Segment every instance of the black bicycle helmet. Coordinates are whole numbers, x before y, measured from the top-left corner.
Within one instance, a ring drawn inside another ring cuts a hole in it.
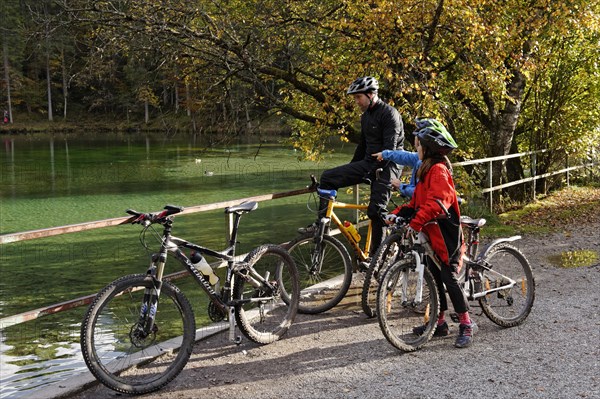
[[[416,129],[413,133],[413,135],[417,136],[421,145],[436,153],[439,153],[443,155],[447,155],[454,149],[458,148],[457,144],[445,127],[440,122],[435,119],[416,119]]]
[[[365,76],[367,77],[362,77],[355,80],[349,87],[346,94],[353,94],[362,93],[375,92],[379,90],[379,85],[378,80],[371,76]]]

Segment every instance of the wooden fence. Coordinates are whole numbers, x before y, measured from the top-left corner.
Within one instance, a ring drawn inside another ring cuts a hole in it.
[[[600,163],[597,159],[589,162],[574,166],[568,166],[568,157],[566,167],[558,170],[541,174],[536,174],[537,154],[549,151],[545,150],[532,151],[501,156],[479,159],[454,163],[453,165],[459,166],[463,166],[479,164],[487,164],[487,171],[488,185],[480,191],[484,194],[489,193],[488,198],[490,211],[493,211],[493,197],[492,192],[520,184],[531,182],[532,186],[533,199],[535,200],[536,192],[536,184],[537,180],[560,174],[566,174],[567,185],[569,185],[570,179],[570,172],[582,168],[592,168],[599,165]],[[532,156],[531,167],[531,176],[521,179],[504,183],[493,187],[492,176],[492,170],[493,162],[500,162],[508,159],[526,156]]]

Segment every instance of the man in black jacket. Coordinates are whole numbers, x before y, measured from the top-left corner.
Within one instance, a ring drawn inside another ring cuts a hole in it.
[[[350,163],[324,171],[320,179],[319,188],[337,190],[341,188],[362,183],[368,178],[371,182],[371,192],[369,205],[367,213],[372,222],[372,238],[370,251],[371,255],[376,251],[382,241],[385,228],[384,217],[387,212],[387,206],[391,194],[386,185],[376,182],[375,175],[375,169],[382,168],[381,179],[388,182],[393,178],[398,178],[402,169],[392,161],[379,161],[371,155],[386,150],[402,149],[404,140],[403,123],[399,112],[393,107],[383,102],[378,96],[379,83],[375,78],[367,76],[356,79],[347,90],[347,94],[354,96],[355,102],[363,113],[361,117],[361,140]],[[324,216],[328,201],[322,198],[320,202],[318,219]],[[314,231],[314,224],[298,230],[302,232]]]

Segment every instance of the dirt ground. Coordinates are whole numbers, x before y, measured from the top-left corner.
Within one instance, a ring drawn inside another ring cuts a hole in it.
[[[322,315],[299,315],[284,340],[265,346],[257,346],[245,340],[239,347],[229,342],[224,333],[196,343],[191,359],[180,375],[160,391],[142,397],[151,399],[200,398],[441,398],[487,397],[500,398],[600,398],[600,333],[599,300],[600,262],[588,267],[562,268],[553,263],[563,252],[578,250],[600,251],[600,220],[591,220],[586,226],[571,226],[544,236],[529,236],[515,243],[528,258],[533,267],[536,284],[536,298],[532,312],[523,325],[508,329],[501,328],[492,323],[474,306],[473,317],[480,327],[472,347],[460,350],[453,347],[457,326],[452,324],[450,337],[432,339],[422,350],[408,354],[400,353],[385,340],[375,319],[368,319],[360,310],[360,298],[350,293],[342,305]],[[102,386],[96,385],[69,397],[75,399],[125,397]]]

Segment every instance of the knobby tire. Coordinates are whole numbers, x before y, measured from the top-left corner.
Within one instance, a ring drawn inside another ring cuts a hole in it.
[[[411,352],[420,348],[431,339],[435,330],[439,308],[439,300],[437,288],[434,277],[426,266],[423,277],[423,295],[421,304],[406,304],[402,302],[402,294],[403,280],[407,278],[407,292],[409,300],[414,298],[417,285],[417,278],[418,274],[415,270],[413,257],[407,256],[390,266],[385,272],[378,290],[377,301],[377,315],[380,327],[385,337],[394,347],[405,352]],[[415,335],[412,328],[425,325],[425,330],[422,335]]]
[[[403,236],[398,232],[394,232],[385,239],[376,251],[366,272],[362,289],[361,302],[362,308],[367,317],[371,318],[376,316],[376,311],[377,293],[380,281],[383,274],[388,267],[395,262],[400,252],[400,243]]]
[[[287,332],[295,317],[298,309],[298,300],[300,291],[296,266],[292,258],[284,248],[273,245],[263,245],[250,252],[244,260],[250,276],[255,273],[263,278],[268,275],[268,281],[275,288],[275,292],[267,288],[257,288],[253,286],[241,276],[236,275],[233,292],[233,298],[238,304],[235,308],[235,315],[238,326],[244,335],[253,342],[261,344],[268,344],[278,340]]]
[[[490,320],[503,327],[512,327],[521,324],[527,317],[532,309],[535,296],[535,283],[531,267],[525,256],[515,247],[506,243],[500,243],[492,248],[484,258],[484,263],[490,266],[494,270],[516,281],[515,285],[511,288],[490,293],[479,299],[482,310]],[[506,284],[504,280],[490,272],[484,271],[482,282],[484,288],[500,287]]]
[[[316,314],[329,310],[338,304],[345,296],[350,286],[352,279],[352,261],[344,244],[334,237],[327,235],[323,236],[321,253],[323,257],[323,262],[320,270],[311,270],[313,265],[312,260],[316,245],[314,235],[310,234],[305,234],[290,242],[286,247],[297,265],[301,290],[298,311],[307,314]]]
[[[192,308],[188,300],[178,288],[165,280],[162,285],[155,321],[156,330],[145,339],[135,338],[132,334],[132,329],[138,323],[145,288],[153,288],[154,282],[150,276],[138,274],[123,277],[106,286],[95,298],[86,312],[81,329],[81,350],[86,364],[94,376],[103,384],[116,391],[129,394],[144,394],[158,390],[175,378],[185,366],[190,357],[195,339],[195,321]]]

